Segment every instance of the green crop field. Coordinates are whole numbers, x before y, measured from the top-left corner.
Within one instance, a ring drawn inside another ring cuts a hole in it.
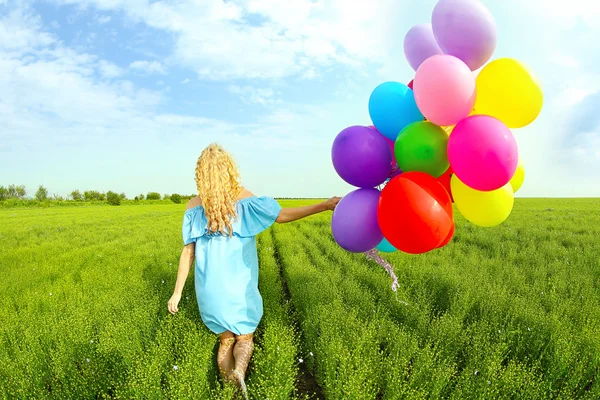
[[[249,393],[255,399],[323,398],[332,399],[600,399],[600,199],[518,199],[511,217],[498,228],[478,228],[456,214],[456,234],[449,246],[425,255],[386,254],[401,283],[397,294],[391,290],[391,279],[384,269],[361,254],[349,254],[338,247],[330,234],[330,215],[323,214],[295,223],[275,226],[259,236],[260,284],[265,313],[257,334],[257,346],[248,375]],[[220,388],[215,359],[217,339],[201,323],[190,273],[177,315],[171,316],[166,307],[174,286],[182,243],[180,230],[184,204],[30,208],[0,208],[0,399],[231,399],[233,391]],[[284,206],[297,205],[301,202],[281,201]]]

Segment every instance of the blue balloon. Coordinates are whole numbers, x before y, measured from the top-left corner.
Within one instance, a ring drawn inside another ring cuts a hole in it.
[[[392,246],[388,240],[384,238],[377,247],[377,251],[378,250],[381,252],[388,253],[392,253],[397,251],[397,249],[393,246]]]
[[[418,109],[414,96],[414,92],[407,86],[401,83],[395,82],[386,82],[377,86],[371,94],[369,101],[369,113],[373,124],[379,132],[389,139],[395,141],[397,137],[405,126],[415,122],[424,120],[424,116]]]

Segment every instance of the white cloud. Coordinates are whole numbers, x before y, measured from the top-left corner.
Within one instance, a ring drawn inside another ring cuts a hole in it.
[[[189,78],[186,78],[184,79],[179,83],[183,84],[187,84],[191,81],[190,80]]]
[[[264,106],[274,104],[281,103],[281,99],[277,98],[277,93],[271,88],[258,88],[251,86],[246,86],[230,85],[228,89],[231,93],[239,95],[242,100],[246,103],[251,104],[260,104]]]
[[[98,68],[101,76],[109,79],[118,77],[124,75],[124,70],[113,63],[109,62],[105,60],[100,60],[98,63]]]
[[[389,55],[391,47],[402,38],[394,37],[396,18],[411,12],[417,6],[404,1],[401,8],[395,0],[382,0],[375,2],[360,0],[350,2],[343,0],[322,1],[290,0],[285,2],[274,0],[238,0],[231,2],[216,0],[193,1],[183,0],[175,3],[159,2],[111,0],[54,0],[59,3],[93,5],[101,10],[121,10],[133,21],[142,21],[151,27],[171,32],[175,36],[174,63],[194,69],[203,79],[222,80],[244,78],[280,78],[297,75],[311,78],[317,75],[315,67],[325,67],[334,63],[353,66],[359,66],[371,62],[381,62]],[[259,16],[260,24],[249,24],[247,18]]]
[[[161,63],[156,61],[139,60],[133,62],[129,64],[130,69],[141,72],[145,74],[166,74],[165,67]]]
[[[15,55],[25,54],[33,49],[51,45],[55,43],[55,38],[47,32],[41,32],[41,19],[37,16],[26,13],[21,9],[17,8],[0,18],[0,51],[5,51]]]
[[[573,68],[578,68],[581,66],[581,62],[575,57],[569,54],[562,53],[557,51],[553,51],[549,56],[550,62],[560,67]]]
[[[111,21],[111,17],[107,15],[98,15],[96,18],[96,22],[101,25],[109,23]]]
[[[546,19],[551,20],[559,27],[564,29],[572,28],[582,24],[582,23],[589,28],[599,29],[598,19],[600,18],[600,3],[587,0],[572,0],[568,1],[560,0],[530,0],[526,1],[519,1],[518,5],[526,9],[533,14],[539,15]]]

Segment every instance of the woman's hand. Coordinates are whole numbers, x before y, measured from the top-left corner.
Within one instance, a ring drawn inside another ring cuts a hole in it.
[[[334,210],[341,199],[340,197],[333,197],[331,198],[325,202],[325,206],[326,210],[334,211],[332,210]]]
[[[168,302],[168,307],[169,311],[172,315],[179,311],[178,310],[178,303],[180,302],[181,298],[181,294],[174,293]]]

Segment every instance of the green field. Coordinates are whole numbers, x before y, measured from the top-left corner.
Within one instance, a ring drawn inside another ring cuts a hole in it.
[[[480,228],[467,223],[458,213],[456,234],[449,246],[425,255],[386,254],[401,282],[397,295],[391,291],[391,280],[383,268],[359,254],[350,254],[337,247],[330,233],[330,214],[319,215],[296,223],[275,226],[259,236],[260,284],[265,313],[257,334],[257,347],[248,374],[249,393],[254,399],[324,398],[331,399],[600,399],[600,199],[543,200],[518,199],[511,217],[498,228]],[[0,209],[0,399],[162,399],[230,399],[232,391],[221,389],[215,363],[216,337],[203,326],[197,308],[191,273],[177,314],[171,317],[166,307],[174,286],[182,243],[180,226],[185,205],[139,205]],[[301,202],[281,201],[284,206],[297,205]]]

